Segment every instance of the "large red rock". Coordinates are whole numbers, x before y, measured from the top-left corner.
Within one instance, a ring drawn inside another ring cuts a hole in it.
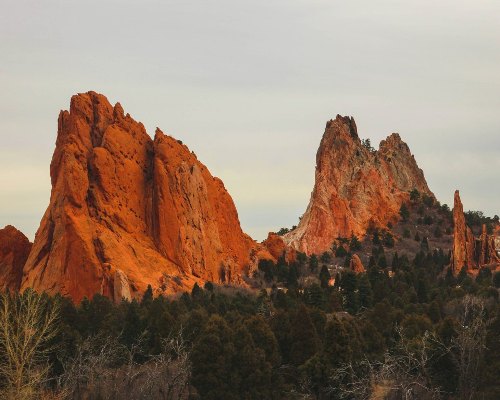
[[[50,203],[43,217],[24,271],[22,288],[31,287],[51,293],[59,292],[79,301],[84,297],[100,293],[118,301],[123,297],[138,297],[150,283],[157,293],[169,293],[193,287],[194,282],[208,280],[221,283],[239,283],[241,276],[254,262],[249,256],[256,244],[241,230],[236,209],[221,180],[212,176],[208,170],[185,145],[157,129],[154,140],[147,134],[143,125],[124,113],[119,102],[113,107],[104,96],[93,92],[72,96],[69,111],[61,111],[59,116],[57,142],[50,169],[52,186]]]
[[[378,150],[370,149],[362,143],[358,135],[354,119],[337,115],[336,119],[328,122],[316,156],[315,184],[308,207],[297,228],[284,236],[285,241],[298,250],[310,254],[314,253],[318,254],[328,250],[337,237],[349,237],[353,234],[359,237],[365,234],[369,227],[385,227],[387,223],[398,219],[401,204],[408,200],[410,190],[417,189],[420,193],[435,197],[428,187],[424,177],[408,147],[396,132],[381,142]]]
[[[32,245],[26,236],[14,227],[9,225],[0,230],[0,291],[10,290],[11,291],[15,291],[19,290],[22,278],[23,268],[28,257]]]
[[[482,226],[482,232],[479,238],[475,238],[474,234],[470,227],[466,225],[465,217],[458,189],[454,196],[453,220],[454,226],[453,245],[451,263],[452,272],[456,277],[465,266],[469,273],[486,266],[495,268],[500,265],[500,257],[499,253],[500,249],[500,236],[498,232],[498,227],[492,235],[487,234],[486,224]]]

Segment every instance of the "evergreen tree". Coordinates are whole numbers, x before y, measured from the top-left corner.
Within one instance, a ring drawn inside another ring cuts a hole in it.
[[[299,366],[303,364],[317,352],[319,344],[319,342],[315,328],[310,318],[306,306],[302,306],[292,315],[291,326],[291,339],[290,360],[292,364]]]
[[[321,283],[321,287],[324,289],[328,288],[330,279],[331,279],[331,276],[328,269],[326,265],[323,265],[320,272],[319,277]]]
[[[323,292],[320,286],[316,284],[312,284],[312,285],[306,288],[304,292],[306,304],[307,304],[314,307],[321,308],[323,305],[324,301],[323,296]]]
[[[346,303],[345,302],[345,307],[347,311],[353,314],[357,312],[359,307],[358,304],[356,292],[357,286],[357,282],[356,275],[351,271],[347,271],[343,273],[342,278],[341,286],[344,294]]]
[[[400,208],[400,210],[399,212],[401,217],[404,222],[408,221],[410,215],[409,210],[406,204],[404,203],[403,203]]]
[[[263,350],[255,346],[252,337],[244,325],[239,324],[236,328],[233,336],[234,350],[234,355],[230,364],[232,368],[232,376],[236,379],[230,383],[234,398],[243,399],[260,399],[273,397],[271,393],[278,389],[271,383],[272,373],[271,364],[266,361],[265,354]],[[218,397],[222,399],[227,397]],[[202,398],[207,398],[203,395]]]
[[[324,346],[323,350],[327,357],[328,363],[333,367],[338,367],[350,361],[352,356],[352,348],[350,347],[350,343],[348,333],[343,323],[334,315],[328,322],[325,328],[325,333]]]
[[[147,288],[142,297],[141,304],[141,306],[145,306],[146,307],[150,305],[152,303],[153,299],[153,292],[152,287],[149,283],[147,287]]]
[[[245,324],[248,331],[251,335],[255,346],[263,350],[265,354],[266,360],[268,362],[273,366],[279,366],[281,359],[277,340],[272,330],[263,318],[259,316],[254,316],[247,320]]]
[[[371,284],[366,274],[362,274],[359,279],[358,285],[359,291],[359,305],[364,308],[370,308],[373,304],[373,294]]]
[[[315,273],[317,271],[319,263],[318,260],[317,256],[314,254],[312,254],[309,259],[309,264],[311,272]]]
[[[193,347],[191,356],[192,368],[192,383],[199,393],[201,398],[211,400],[225,399],[236,400],[240,398],[235,391],[235,386],[239,388],[239,382],[241,378],[238,373],[234,368],[233,361],[236,355],[237,350],[233,342],[234,334],[224,319],[214,314],[210,319],[195,343]]]

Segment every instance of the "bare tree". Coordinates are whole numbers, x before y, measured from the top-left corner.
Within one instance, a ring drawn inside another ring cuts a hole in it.
[[[421,337],[411,340],[407,339],[399,328],[400,342],[393,351],[385,353],[382,361],[375,361],[365,360],[356,364],[348,363],[337,369],[333,381],[330,391],[336,398],[364,400],[373,399],[387,399],[402,400],[425,399],[433,400],[441,398],[440,389],[434,386],[430,378],[430,368],[432,359],[446,353],[448,349],[440,342],[434,334],[427,332]]]
[[[463,400],[467,400],[474,399],[478,387],[480,366],[483,359],[486,346],[486,338],[488,321],[486,317],[485,303],[484,299],[478,297],[467,295],[462,300],[458,306],[456,318],[458,319],[459,327],[457,334],[452,341],[452,356],[458,370],[459,384],[458,390],[459,398]]]
[[[77,354],[74,358],[65,362],[65,372],[60,379],[60,385],[69,395],[73,399],[101,398],[106,399],[146,399],[179,400],[187,398],[187,392],[191,369],[189,358],[189,351],[184,341],[182,331],[164,340],[162,352],[157,355],[145,355],[142,350],[145,332],[140,338],[136,344],[130,349],[120,343],[117,338],[90,337],[78,347]]]
[[[1,390],[2,398],[17,400],[37,399],[42,397],[43,387],[47,380],[49,371],[48,356],[51,349],[51,342],[57,334],[57,322],[59,314],[59,307],[57,302],[50,300],[47,296],[39,295],[30,289],[21,294],[4,293],[0,295],[0,373],[3,383]]]

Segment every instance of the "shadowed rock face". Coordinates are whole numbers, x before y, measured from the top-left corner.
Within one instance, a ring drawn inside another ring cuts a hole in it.
[[[111,298],[137,296],[151,284],[156,293],[171,292],[192,287],[194,282],[204,280],[238,283],[243,270],[252,264],[249,255],[255,244],[241,229],[234,203],[220,180],[212,176],[208,170],[185,145],[157,129],[154,140],[147,134],[143,125],[124,113],[119,102],[113,107],[104,96],[93,92],[72,96],[69,111],[60,111],[57,141],[50,168],[52,188],[50,203],[43,217],[24,271],[22,286],[70,296],[76,301],[100,293]]]
[[[482,226],[482,232],[479,238],[475,237],[470,227],[466,225],[465,217],[458,189],[454,196],[453,218],[454,226],[453,248],[452,252],[451,265],[452,271],[455,276],[459,274],[462,268],[466,267],[468,272],[472,272],[486,266],[493,269],[500,266],[500,256],[497,249],[500,236],[498,225],[495,233],[491,235],[487,234],[486,224]]]
[[[32,245],[26,236],[14,227],[9,225],[0,230],[0,290],[3,291],[7,290],[14,291],[19,290],[21,282],[23,270],[23,267],[28,257]]]
[[[348,237],[352,234],[362,236],[370,226],[377,227],[385,227],[389,221],[397,221],[401,204],[409,199],[409,191],[416,189],[421,193],[434,197],[427,185],[422,170],[418,168],[417,164],[407,145],[402,140],[396,132],[380,143],[379,150],[370,149],[363,145],[358,135],[354,118],[338,116],[328,122],[316,156],[315,184],[308,207],[297,228],[284,236],[285,241],[298,250],[310,254],[314,253],[318,254],[329,249],[337,237]]]

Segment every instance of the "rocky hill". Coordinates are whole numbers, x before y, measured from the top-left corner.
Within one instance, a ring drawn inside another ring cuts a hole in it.
[[[119,102],[113,107],[104,96],[93,92],[72,96],[69,111],[61,111],[59,116],[57,141],[50,168],[52,188],[50,203],[44,215],[34,241],[33,247],[25,266],[21,287],[67,295],[78,301],[99,292],[118,301],[121,297],[130,298],[144,291],[150,283],[157,293],[169,293],[189,288],[197,281],[210,281],[224,283],[240,283],[242,272],[252,267],[251,253],[255,253],[256,243],[241,230],[236,208],[221,180],[212,176],[209,171],[183,143],[157,130],[153,141],[142,125],[124,112]]]
[[[307,254],[319,254],[330,249],[336,237],[363,236],[369,228],[385,227],[390,222],[396,222],[399,218],[399,211],[402,204],[408,200],[410,191],[414,189],[433,198],[433,194],[428,187],[422,171],[418,166],[408,147],[396,132],[381,142],[378,150],[373,149],[368,141],[363,141],[359,138],[354,118],[337,115],[336,119],[328,122],[316,156],[315,184],[309,204],[297,228],[284,236],[284,240],[294,248]]]
[[[484,224],[474,232],[467,224],[458,192],[453,211],[437,202],[407,145],[394,133],[381,143],[378,150],[373,149],[369,141],[360,139],[353,118],[339,116],[328,122],[317,153],[315,184],[308,207],[296,228],[282,236],[273,233],[260,245],[242,231],[235,206],[221,180],[211,175],[209,171],[183,143],[157,129],[153,140],[141,124],[125,113],[118,102],[114,107],[100,94],[89,92],[72,97],[69,111],[60,111],[56,145],[50,168],[52,188],[50,201],[32,245],[22,233],[9,226],[0,231],[0,288],[14,290],[30,288],[52,294],[60,293],[78,302],[99,293],[117,301],[139,297],[150,284],[155,294],[170,293],[191,289],[195,283],[245,284],[246,277],[253,275],[260,259],[302,264],[305,256],[315,254],[331,261],[330,266],[348,266],[359,274],[375,262],[385,265],[399,254],[414,255],[422,251],[440,251],[443,259],[450,251],[452,271],[456,276],[465,265],[471,274],[483,267],[494,269],[500,265],[500,224]]]

